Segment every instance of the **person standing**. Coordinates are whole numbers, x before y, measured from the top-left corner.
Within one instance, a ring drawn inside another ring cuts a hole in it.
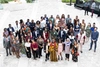
[[[87,25],[85,32],[86,31],[87,43],[89,40],[89,39],[91,32],[91,25],[92,24],[88,23],[88,27]]]
[[[92,11],[91,17],[93,17],[94,10],[96,6],[96,4],[94,0],[91,6],[91,13]]]
[[[34,60],[35,58],[35,61],[38,56],[38,45],[35,41],[35,40],[32,39],[31,48],[33,54]]]
[[[42,55],[42,51],[44,43],[44,40],[40,35],[37,40],[39,51],[39,59]]]
[[[85,2],[84,7],[85,12],[84,15],[88,15],[89,7],[90,4],[87,2]]]
[[[63,49],[63,45],[61,41],[61,39],[59,39],[58,48],[58,59],[59,61],[61,56],[61,60],[63,60],[62,53]]]
[[[84,33],[85,32],[80,31],[80,33],[76,36],[77,40],[77,41],[80,45],[80,52],[83,53],[82,48],[83,44],[84,45],[86,37]]]
[[[72,55],[72,59],[74,62],[78,62],[78,54],[79,56],[78,51],[78,45],[77,41],[74,41],[74,45],[73,45],[71,53]]]
[[[49,52],[50,40],[48,39],[46,44],[44,46],[45,57],[45,61],[49,60],[49,58],[50,52]]]
[[[97,44],[98,39],[99,35],[99,32],[97,31],[97,27],[95,27],[93,32],[91,34],[91,40],[89,52],[92,48],[94,42],[94,52],[96,52]]]
[[[49,49],[50,53],[50,60],[54,62],[55,62],[59,61],[57,59],[57,54],[56,53],[58,49],[57,42],[56,44],[55,39],[52,39],[52,43],[51,41]]]
[[[71,42],[69,38],[68,37],[64,43],[65,45],[65,56],[66,58],[64,59],[69,61],[70,53],[70,48]]]
[[[8,56],[8,49],[9,51],[10,56],[11,54],[11,49],[10,51],[11,44],[10,46],[9,36],[5,36],[3,40],[3,45],[6,50],[6,56]]]
[[[97,7],[99,8],[98,17],[100,17],[100,5]]]
[[[25,44],[25,48],[26,54],[28,58],[31,58],[31,52],[30,45],[31,47],[30,39],[28,39],[28,40]]]

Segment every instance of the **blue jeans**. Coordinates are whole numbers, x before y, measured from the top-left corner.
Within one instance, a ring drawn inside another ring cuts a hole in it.
[[[94,51],[96,51],[97,43],[97,41],[94,41]],[[91,50],[93,45],[93,41],[91,39],[90,50]]]

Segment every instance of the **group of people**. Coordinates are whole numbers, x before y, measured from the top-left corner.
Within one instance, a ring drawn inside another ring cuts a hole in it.
[[[41,58],[43,54],[42,52],[46,53],[45,54],[45,61],[49,60],[49,58],[51,62],[52,61],[57,62],[59,60],[63,60],[64,58],[62,55],[63,51],[64,51],[65,56],[65,60],[68,60],[68,62],[71,54],[72,56],[72,60],[75,62],[79,61],[78,60],[79,53],[83,53],[82,47],[85,43],[87,41],[90,39],[90,34],[91,36],[91,42],[89,51],[90,49],[91,51],[93,43],[95,43],[94,53],[95,51],[96,53],[96,44],[98,39],[99,33],[97,30],[97,27],[96,27],[94,22],[92,27],[90,22],[86,27],[86,24],[84,18],[81,22],[77,15],[73,21],[72,23],[72,19],[69,14],[67,17],[67,19],[63,13],[61,16],[61,18],[58,14],[55,19],[52,14],[49,18],[46,14],[43,16],[41,16],[40,20],[37,20],[36,22],[33,20],[27,19],[27,20],[25,23],[21,18],[20,21],[15,21],[15,25],[13,27],[10,23],[8,28],[4,28],[3,37],[3,45],[6,50],[6,54],[8,57],[9,53],[11,55],[16,55],[17,58],[20,58],[20,54],[24,54],[29,58],[31,58],[33,54],[33,58],[36,60],[37,58]]]
[[[84,8],[85,12],[84,15],[88,15],[88,12],[91,8],[91,17],[93,17],[94,12],[96,8],[96,4],[94,0],[93,1],[91,5],[90,7],[90,2],[85,2],[84,4]],[[98,5],[98,12],[97,17],[100,17],[100,5]]]

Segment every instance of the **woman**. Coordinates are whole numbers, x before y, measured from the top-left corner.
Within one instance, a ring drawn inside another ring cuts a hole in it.
[[[77,23],[74,25],[74,36],[76,36],[80,31],[80,26],[79,22],[75,22]]]
[[[61,60],[63,60],[62,53],[63,49],[63,45],[61,41],[61,39],[59,39],[58,48],[58,59],[59,61],[61,56]]]
[[[88,27],[87,25],[85,32],[86,31],[87,43],[89,40],[89,39],[91,32],[91,25],[92,24],[88,23]]]
[[[57,14],[55,21],[55,25],[58,25],[58,23],[60,20],[59,14],[58,16]]]
[[[66,25],[65,20],[65,15],[63,13],[61,16],[61,19],[60,19],[62,23],[65,23]]]
[[[16,57],[19,58],[20,58],[20,46],[18,38],[16,36],[16,39],[14,41],[15,47],[14,45]]]
[[[42,52],[44,41],[42,37],[40,35],[39,38],[37,40],[39,51],[39,59],[42,55]]]
[[[31,47],[30,39],[28,39],[28,40],[25,44],[25,49],[27,58],[31,58],[31,52],[30,45]]]
[[[21,36],[22,40],[22,43],[19,44],[21,44],[21,48],[20,51],[22,54],[26,54],[25,49],[25,40],[23,36]]]
[[[73,27],[70,27],[70,28],[67,33],[69,35],[71,35],[71,33],[75,34],[74,33]]]
[[[49,38],[49,34],[47,29],[45,28],[44,32],[43,30],[43,35],[44,43],[46,43],[48,38]]]
[[[69,38],[72,44],[71,43],[70,47],[71,49],[74,43],[75,37],[73,33],[71,33],[71,36],[70,34]]]
[[[34,60],[35,58],[35,61],[38,56],[38,45],[32,38],[31,49],[33,54]]]
[[[14,36],[10,36],[10,38],[11,50],[14,56],[15,54],[15,47],[14,49],[15,43],[14,45],[15,37]]]
[[[44,45],[44,49],[45,55],[45,61],[49,60],[49,58],[50,52],[49,52],[50,40],[48,38],[46,45]]]
[[[57,59],[57,54],[56,54],[58,47],[57,46],[57,42],[56,44],[55,39],[52,39],[52,43],[51,41],[49,49],[50,53],[50,60],[54,62],[55,62],[59,61]]]
[[[81,25],[81,27],[80,25],[82,32],[84,32],[86,25],[83,19]]]
[[[71,42],[69,38],[68,37],[64,43],[65,45],[65,56],[66,58],[64,59],[69,61],[70,53],[70,48]]]
[[[8,36],[9,36],[9,33],[6,28],[4,28],[3,37]]]
[[[78,54],[79,56],[78,51],[78,45],[77,41],[74,41],[74,44],[72,48],[72,53],[71,51],[72,55],[72,59],[74,62],[78,62]]]

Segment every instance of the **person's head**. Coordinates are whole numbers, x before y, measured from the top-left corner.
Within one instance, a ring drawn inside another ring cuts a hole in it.
[[[84,19],[83,18],[82,23],[84,23]]]
[[[59,39],[59,43],[63,42],[61,40],[61,39]]]
[[[51,15],[51,18],[53,18],[53,15]]]
[[[55,41],[54,37],[52,40],[53,44]]]
[[[27,23],[28,22],[31,20],[27,19]]]
[[[44,16],[45,17],[47,17],[46,13]]]
[[[4,29],[5,33],[7,30],[5,27]]]
[[[57,15],[56,18],[59,19],[60,19],[59,15]]]
[[[63,27],[59,28],[62,30],[60,31],[63,31]]]
[[[78,19],[78,16],[76,16],[76,19]]]
[[[88,26],[91,27],[91,23],[88,23]]]
[[[67,17],[70,18],[70,17],[69,13]]]
[[[68,42],[71,40],[68,38],[65,40]]]
[[[74,41],[74,45],[77,45],[77,41],[75,39]]]
[[[94,31],[97,31],[98,28],[96,27],[95,26]]]
[[[11,24],[9,24],[9,29],[11,26]]]
[[[40,34],[38,38],[40,38],[38,39],[42,38]]]
[[[49,20],[49,23],[52,24],[52,22],[53,21]]]
[[[29,37],[27,41],[30,42],[30,41]]]
[[[30,40],[33,42],[31,43],[35,43],[35,40],[34,39]]]
[[[81,36],[83,33],[82,29],[80,32]]]
[[[34,23],[34,20],[32,18],[31,22]]]
[[[66,31],[68,28],[68,26],[65,26]]]
[[[50,39],[47,39],[47,43],[50,43]]]
[[[62,13],[61,18],[65,18],[65,15],[63,14]]]
[[[18,25],[18,21],[15,21],[16,25]]]
[[[93,27],[95,27],[95,23],[93,23]]]

